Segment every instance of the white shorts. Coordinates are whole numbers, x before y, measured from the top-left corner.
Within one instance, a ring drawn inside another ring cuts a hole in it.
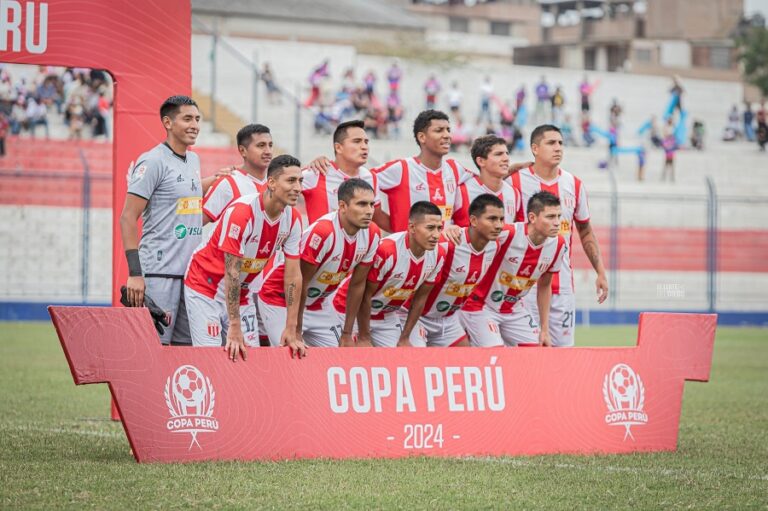
[[[287,319],[287,307],[270,305],[259,298],[257,300],[260,319],[269,341],[269,345],[273,347],[279,347],[283,331],[285,330]]]
[[[337,312],[333,307],[329,300],[326,298],[323,303],[323,308],[319,310],[309,310],[305,309],[303,317],[303,338],[306,345],[316,347],[338,347],[344,322],[344,315]]]
[[[461,324],[457,314],[452,315],[438,318],[420,317],[417,324],[412,331],[409,338],[410,343],[414,346],[421,347],[450,347],[464,340],[468,336]]]
[[[553,294],[551,300],[549,322],[549,331],[552,345],[556,347],[565,347],[574,346],[575,340],[575,295],[571,294]],[[539,323],[539,315],[537,301],[537,286],[534,286],[524,298],[523,301],[528,309],[534,317],[537,323]]]
[[[384,319],[371,319],[370,322],[372,344],[376,347],[396,347],[402,332],[402,328],[400,316],[396,313],[384,314]]]
[[[229,320],[225,304],[214,299],[209,298],[185,286],[184,290],[185,295],[193,346],[220,347],[226,344],[227,331],[229,326]],[[253,304],[240,305],[241,328],[246,346],[253,347],[258,347],[258,326],[255,308]]]
[[[487,309],[476,312],[459,311],[460,320],[470,337],[470,345],[479,347],[512,346],[533,346],[539,344],[539,328],[534,318],[525,307],[522,301],[516,303],[513,312],[504,314]]]
[[[185,300],[183,279],[150,276],[144,278],[145,284],[145,293],[162,309],[170,316],[170,325],[164,328],[164,334],[160,336],[161,343],[165,345],[191,345],[192,343]]]

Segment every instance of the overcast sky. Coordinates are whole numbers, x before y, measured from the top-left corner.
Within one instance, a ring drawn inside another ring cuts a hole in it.
[[[749,15],[755,12],[760,12],[764,16],[768,18],[768,0],[744,0],[744,6],[745,14]]]

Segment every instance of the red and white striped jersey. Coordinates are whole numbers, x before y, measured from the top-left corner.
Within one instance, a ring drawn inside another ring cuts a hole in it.
[[[501,313],[511,313],[515,304],[527,294],[545,272],[556,273],[560,271],[565,249],[565,241],[563,236],[548,238],[539,246],[534,246],[528,237],[528,224],[516,223],[509,229],[503,232],[499,239],[499,248],[490,268],[483,279],[475,288],[463,309],[472,312],[479,311],[485,308]]]
[[[185,276],[185,285],[209,298],[225,301],[225,253],[243,258],[240,275],[241,289],[241,305],[247,304],[248,286],[263,269],[267,261],[277,250],[281,250],[285,257],[295,258],[299,257],[299,246],[302,229],[300,213],[289,205],[275,220],[270,220],[263,209],[261,194],[246,196],[236,200],[223,213],[207,243],[200,245],[193,255]]]
[[[522,215],[522,202],[520,192],[507,182],[502,182],[502,188],[498,193],[491,190],[482,182],[478,176],[474,176],[459,186],[459,191],[456,197],[455,208],[453,215],[453,223],[462,227],[469,227],[469,206],[473,200],[482,194],[491,194],[497,196],[504,204],[504,216],[506,224],[513,224],[517,219],[518,215]]]
[[[371,307],[371,319],[382,319],[386,314],[398,311],[403,305],[423,283],[433,284],[442,270],[445,254],[442,247],[438,246],[433,251],[428,251],[420,258],[415,257],[410,249],[408,233],[400,232],[383,238],[376,251],[373,264],[368,276],[368,281],[377,283],[378,287],[372,298]],[[341,313],[345,312],[347,291],[349,280],[348,278],[336,293],[333,303],[335,309]]]
[[[560,234],[565,238],[567,249],[564,255],[564,264],[561,272],[553,277],[552,288],[553,294],[574,294],[573,269],[571,255],[571,246],[573,238],[574,223],[587,223],[590,218],[587,193],[582,181],[569,172],[559,169],[557,177],[552,182],[546,182],[534,173],[532,168],[521,170],[511,176],[512,185],[521,192],[523,203],[518,221],[527,221],[527,204],[531,196],[540,191],[548,191],[560,198],[562,216]]]
[[[359,230],[355,236],[349,236],[340,224],[338,211],[323,216],[314,223],[303,233],[300,248],[300,259],[319,268],[308,285],[305,306],[306,310],[321,310],[324,300],[333,293],[349,274],[359,265],[368,265],[372,263],[381,238],[380,229],[376,224],[371,223],[369,228]],[[284,265],[281,258],[273,257],[263,272],[264,282],[259,293],[261,300],[271,305],[285,307],[284,286]]]
[[[410,207],[417,201],[428,201],[437,205],[443,214],[443,220],[446,221],[452,218],[458,184],[473,174],[453,159],[444,159],[440,169],[432,170],[425,166],[416,157],[399,160],[394,160],[374,170],[378,180],[379,189],[388,196],[390,223],[394,233],[407,230]]]
[[[476,251],[470,242],[468,230],[464,229],[462,234],[463,242],[459,245],[449,242],[441,242],[440,245],[445,252],[445,261],[441,272],[428,298],[422,315],[431,318],[440,318],[452,315],[461,308],[476,286],[488,272],[498,248],[498,241],[490,241],[482,251]]]
[[[217,221],[226,208],[235,200],[243,196],[257,193],[261,193],[266,189],[267,183],[266,175],[262,182],[241,169],[235,169],[231,175],[223,177],[214,182],[206,194],[203,200],[203,213],[212,221]]]
[[[365,167],[359,167],[359,176],[350,176],[339,169],[335,162],[331,162],[331,167],[325,175],[310,169],[304,169],[302,173],[303,178],[302,187],[302,193],[305,201],[308,219],[310,223],[314,222],[324,215],[338,210],[338,188],[345,181],[354,177],[362,179],[372,186],[377,207],[380,203],[377,176]]]

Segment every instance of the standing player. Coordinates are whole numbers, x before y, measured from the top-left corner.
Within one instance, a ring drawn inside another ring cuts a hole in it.
[[[223,176],[215,182],[205,195],[203,203],[203,223],[216,222],[232,201],[242,196],[263,192],[267,187],[267,170],[272,159],[273,142],[269,128],[260,124],[249,124],[239,130],[237,134],[237,140],[238,150],[243,159],[242,169],[233,168],[231,175]]]
[[[188,96],[171,96],[160,107],[160,116],[167,135],[165,141],[140,156],[130,172],[126,199],[120,218],[121,236],[128,264],[127,299],[133,307],[143,307],[145,291],[169,316],[170,324],[161,337],[162,344],[191,345],[191,339],[183,291],[183,275],[192,254],[200,241],[202,232],[200,162],[197,155],[187,149],[194,144],[199,133],[200,114],[196,103]],[[140,241],[137,222],[141,215],[143,231]]]
[[[607,297],[609,290],[606,272],[601,256],[597,238],[591,227],[586,190],[581,180],[559,167],[563,156],[563,137],[558,127],[551,125],[543,125],[534,129],[531,135],[531,147],[535,160],[533,165],[516,173],[511,176],[513,186],[522,192],[523,204],[527,204],[532,196],[540,191],[547,191],[560,198],[562,210],[560,233],[566,240],[566,249],[562,271],[553,277],[551,310],[549,318],[549,330],[554,346],[570,346],[574,345],[575,303],[573,269],[571,253],[574,224],[579,234],[584,251],[597,274],[596,287],[598,303],[603,303]],[[526,299],[526,304],[537,319],[539,315],[535,288]]]
[[[296,330],[301,278],[298,260],[301,231],[301,217],[294,207],[301,191],[301,177],[300,162],[292,156],[280,155],[269,164],[267,189],[263,193],[245,196],[235,200],[218,221],[209,240],[195,251],[186,274],[185,292],[188,305],[193,344],[197,346],[222,346],[222,339],[226,340],[225,348],[233,362],[239,354],[246,358],[245,345],[258,346],[255,308],[248,295],[249,284],[262,270],[267,260],[278,250],[285,259],[284,287],[288,312],[280,342],[303,356],[305,348]]]
[[[340,123],[334,132],[333,139],[335,161],[328,161],[324,172],[319,172],[310,168],[303,170],[303,195],[306,205],[308,219],[311,224],[325,214],[335,211],[339,208],[337,192],[342,183],[351,178],[359,178],[365,181],[372,187],[377,207],[379,202],[377,179],[371,171],[364,167],[368,159],[369,139],[365,131],[363,121],[355,120]]]
[[[358,316],[359,336],[364,344],[370,338],[374,346],[383,347],[408,346],[410,334],[423,310],[428,296],[436,279],[442,270],[444,255],[442,249],[437,246],[443,222],[441,212],[437,206],[424,200],[411,206],[407,231],[393,234],[383,239],[376,252],[373,265],[368,275],[365,292]],[[335,297],[333,304],[339,313],[345,310],[347,280]],[[404,314],[403,304],[412,299],[404,325],[401,321]]]
[[[473,200],[469,208],[469,226],[461,230],[462,244],[447,242],[440,243],[446,253],[443,268],[429,296],[417,326],[410,334],[410,343],[414,346],[469,346],[467,336],[456,314],[461,308],[476,286],[488,272],[498,248],[497,240],[504,225],[504,203],[493,194],[482,194]]]
[[[528,223],[515,223],[504,235],[490,270],[476,287],[460,314],[460,318],[470,336],[472,345],[485,347],[506,345],[515,346],[551,345],[547,320],[550,302],[552,275],[560,271],[565,247],[565,239],[558,234],[561,219],[559,198],[548,192],[538,192],[528,202]],[[522,299],[538,282],[540,289],[539,297],[543,323],[540,329]]]
[[[479,176],[474,176],[460,185],[456,200],[453,216],[453,222],[460,227],[469,227],[470,219],[469,211],[471,202],[481,194],[491,194],[497,197],[503,202],[504,214],[504,223],[509,224],[514,223],[518,215],[522,215],[522,203],[519,191],[503,180],[509,176],[510,165],[509,151],[505,140],[495,135],[487,135],[476,138],[471,147],[471,156],[480,173]]]
[[[338,188],[338,211],[324,215],[310,226],[303,234],[300,251],[302,282],[301,296],[298,312],[298,329],[302,332],[304,341],[310,346],[332,347],[337,346],[343,341],[345,346],[354,346],[351,333],[362,299],[368,272],[380,240],[380,230],[372,221],[375,203],[373,188],[361,179],[354,178],[344,181]],[[271,342],[279,341],[280,331],[274,326],[284,324],[287,313],[283,285],[284,268],[274,255],[264,272],[265,281],[259,295],[259,310]],[[345,303],[345,312],[339,315],[332,307],[330,297],[350,274]]]

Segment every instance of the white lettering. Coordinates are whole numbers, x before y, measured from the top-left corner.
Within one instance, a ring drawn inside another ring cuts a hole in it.
[[[15,0],[0,0],[0,51],[7,51],[7,43],[9,31],[12,39],[11,51],[17,52],[21,52],[21,6],[19,2]],[[11,16],[11,11],[14,14]]]
[[[415,403],[414,399],[408,371],[407,367],[398,367],[397,370],[396,397],[396,412],[403,412],[406,404],[408,407],[408,411],[412,412],[416,411]]]
[[[441,369],[437,367],[426,367],[424,368],[427,403],[427,409],[431,412],[435,411],[435,398],[444,395],[444,389],[442,373]]]
[[[8,41],[10,36],[10,51],[17,52],[22,52],[22,10],[21,3],[17,0],[0,0],[0,51],[8,51]],[[24,41],[26,51],[33,54],[43,54],[47,48],[48,4],[44,2],[39,4],[39,23],[36,28],[35,2],[29,1],[26,4],[25,36]]]
[[[464,411],[464,404],[457,401],[455,396],[463,391],[462,386],[454,382],[454,377],[461,374],[461,368],[457,367],[445,367],[446,379],[446,388],[448,395],[448,399],[449,411]]]
[[[370,409],[370,392],[368,374],[365,368],[359,367],[353,367],[350,371],[350,387],[352,406],[355,412],[360,413],[367,413]]]
[[[38,33],[38,43],[34,44],[35,30],[35,4],[32,2],[27,2],[26,17],[26,48],[29,53],[36,54],[41,54],[45,52],[47,48],[47,31],[48,9],[48,3],[43,3],[39,4],[40,8],[40,17]]]
[[[484,398],[482,390],[482,374],[479,368],[475,367],[464,367],[464,376],[466,392],[466,403],[467,411],[475,411],[475,402],[477,402],[477,411],[484,411],[485,407]]]
[[[373,395],[374,411],[378,413],[382,413],[382,398],[391,396],[391,391],[390,374],[387,368],[381,367],[373,367],[371,370],[371,380]]]
[[[339,367],[330,367],[327,372],[328,388],[329,397],[331,410],[335,413],[346,413],[349,408],[347,394],[339,394],[336,385],[336,380],[338,380],[339,385],[346,385],[346,375],[343,369]]]

